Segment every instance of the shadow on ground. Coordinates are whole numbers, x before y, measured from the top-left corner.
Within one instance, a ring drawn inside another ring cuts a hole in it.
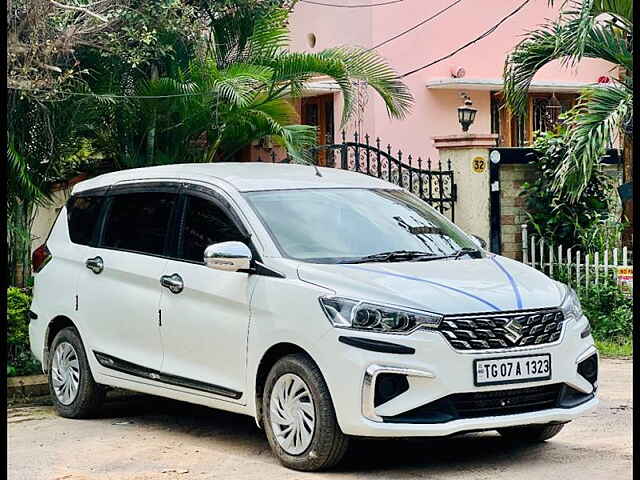
[[[328,474],[335,474],[366,471],[383,471],[401,466],[405,468],[427,468],[434,473],[452,470],[473,470],[478,465],[493,465],[496,469],[503,465],[529,461],[548,452],[549,448],[556,449],[556,455],[561,456],[569,450],[576,451],[575,447],[552,441],[545,444],[525,444],[511,442],[502,438],[497,432],[490,431],[433,439],[424,438],[404,439],[354,439],[344,461]],[[99,418],[108,420],[115,425],[130,425],[144,426],[154,429],[165,429],[188,437],[211,438],[226,444],[225,449],[232,449],[240,455],[270,454],[269,447],[264,433],[258,429],[252,418],[246,416],[158,397],[138,394],[120,394],[119,398],[109,398]]]

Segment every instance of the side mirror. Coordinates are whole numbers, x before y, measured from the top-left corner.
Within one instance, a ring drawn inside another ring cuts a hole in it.
[[[218,270],[228,271],[249,270],[252,258],[252,254],[248,246],[241,242],[237,241],[228,241],[209,245],[204,252],[204,262],[207,267]]]
[[[485,249],[487,247],[487,243],[485,240],[478,236],[474,234],[470,235],[474,238],[475,242],[481,249]]]

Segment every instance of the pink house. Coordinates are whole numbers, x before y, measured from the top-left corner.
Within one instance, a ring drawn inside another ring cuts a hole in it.
[[[558,15],[559,1],[552,9],[546,0],[532,0],[488,36],[448,59],[410,75],[404,79],[415,97],[415,106],[411,114],[403,121],[389,119],[382,101],[364,87],[360,96],[360,108],[347,127],[348,134],[359,131],[405,152],[437,159],[439,154],[434,145],[433,137],[463,133],[457,117],[457,107],[462,105],[461,93],[469,94],[478,113],[469,133],[498,135],[498,146],[525,146],[530,142],[533,131],[545,128],[541,113],[553,94],[565,109],[572,104],[581,88],[598,82],[599,77],[616,75],[607,63],[585,58],[576,69],[563,68],[558,62],[547,67],[537,75],[532,86],[529,104],[530,115],[526,121],[514,120],[505,109],[500,109],[500,91],[502,87],[502,73],[505,57],[526,31]],[[291,19],[291,49],[297,51],[316,51],[340,45],[355,45],[368,48],[385,43],[376,50],[402,75],[446,55],[488,30],[522,4],[522,0],[463,0],[456,2],[449,0],[408,0],[372,7],[359,7],[383,2],[376,0],[300,0],[295,7]],[[318,125],[320,144],[339,142],[341,98],[337,90],[328,80],[319,79],[310,84],[309,89],[299,105],[302,123]],[[388,40],[454,3],[451,7],[423,25],[393,40]]]

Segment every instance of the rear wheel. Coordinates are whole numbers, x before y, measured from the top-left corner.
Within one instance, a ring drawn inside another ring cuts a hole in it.
[[[545,425],[532,425],[512,427],[498,429],[498,432],[504,437],[516,441],[536,443],[545,441],[555,436],[564,428],[564,424],[549,424]]]
[[[263,398],[264,426],[270,446],[282,464],[295,470],[310,471],[326,469],[335,465],[343,458],[348,446],[348,439],[339,428],[328,389],[319,369],[310,358],[302,354],[294,354],[283,357],[272,368],[266,380]]]
[[[91,373],[84,348],[77,330],[72,327],[67,327],[58,332],[52,343],[50,351],[48,374],[49,388],[54,406],[61,416],[71,418],[84,418],[92,416],[98,410],[105,398],[105,389],[101,386],[96,384]]]

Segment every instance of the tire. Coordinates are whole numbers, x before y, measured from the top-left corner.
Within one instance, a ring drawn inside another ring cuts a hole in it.
[[[267,376],[263,398],[264,427],[270,447],[283,465],[294,470],[313,471],[327,469],[337,464],[343,457],[347,451],[349,440],[341,431],[336,419],[335,412],[327,386],[317,365],[305,354],[292,354],[284,357],[276,362]],[[282,443],[286,443],[286,439],[278,440],[274,429],[288,428],[272,423],[272,416],[277,420],[284,420],[283,416],[278,417],[278,410],[287,418],[299,418],[297,429],[303,428],[306,433],[306,441],[302,440],[296,445],[289,445],[285,448]],[[278,395],[287,384],[293,404],[288,414],[285,409],[277,409],[283,405],[282,395]],[[309,421],[309,415],[304,412],[313,412],[313,421]],[[272,415],[272,406],[276,413]],[[308,423],[313,423],[312,429]],[[299,401],[294,400],[299,396]],[[295,407],[304,404],[299,408]]]
[[[72,327],[67,327],[58,332],[52,343],[49,356],[48,375],[49,388],[53,404],[57,411],[62,417],[71,418],[88,418],[95,415],[104,401],[106,390],[94,381],[82,342],[76,329]],[[70,386],[72,382],[77,384],[75,390]],[[70,381],[77,378],[76,382]]]
[[[564,424],[547,424],[545,425],[532,425],[512,427],[498,429],[498,432],[504,437],[510,440],[531,443],[543,442],[555,436],[564,428]]]

